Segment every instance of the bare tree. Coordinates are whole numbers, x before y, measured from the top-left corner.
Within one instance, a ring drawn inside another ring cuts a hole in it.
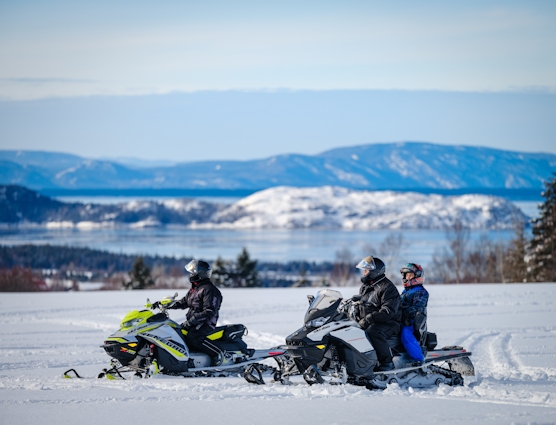
[[[451,265],[452,260],[448,253],[447,249],[444,247],[441,249],[435,249],[430,267],[428,267],[432,270],[428,273],[427,282],[432,283],[452,283],[453,271]]]
[[[470,232],[468,228],[464,226],[462,222],[458,219],[456,219],[451,227],[447,229],[446,234],[449,248],[453,261],[453,269],[455,276],[455,283],[462,283],[462,279],[464,271],[465,262],[470,236]]]
[[[492,245],[487,235],[483,234],[479,239],[467,253],[465,260],[466,266],[463,275],[463,282],[480,283],[485,282],[489,273],[490,268],[491,246]]]
[[[510,243],[508,248],[505,253],[505,266],[503,270],[509,282],[526,282],[528,273],[527,268],[526,253],[528,242],[525,232],[525,221],[516,214],[513,223],[514,237]]]
[[[364,254],[365,256],[370,255],[380,258],[386,265],[386,274],[389,279],[393,281],[399,277],[398,270],[404,264],[399,264],[404,253],[404,245],[405,241],[401,232],[390,232],[383,240],[377,248],[375,248],[368,244],[363,247]]]
[[[353,253],[347,248],[343,248],[336,251],[334,264],[333,269],[331,275],[331,281],[340,286],[347,286],[355,270],[355,262]]]

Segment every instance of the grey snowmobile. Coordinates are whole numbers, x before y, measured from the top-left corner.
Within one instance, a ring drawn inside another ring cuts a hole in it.
[[[284,349],[274,348],[258,350],[248,348],[242,338],[248,330],[241,324],[223,326],[215,328],[213,332],[207,336],[223,353],[222,361],[217,366],[211,357],[204,353],[189,351],[186,341],[187,330],[169,318],[168,309],[175,301],[178,295],[170,296],[161,300],[158,314],[151,311],[152,305],[148,299],[144,310],[135,310],[128,312],[121,322],[120,329],[108,337],[101,346],[111,358],[110,368],[104,369],[97,378],[125,379],[126,374],[140,378],[148,378],[159,373],[169,375],[189,377],[202,376],[225,376],[243,374],[247,365],[257,364],[257,371],[274,373],[276,369],[257,362],[274,357],[279,365],[285,353]],[[63,375],[69,378],[71,372],[80,377],[74,369],[70,369]]]
[[[328,289],[319,290],[316,297],[308,296],[310,304],[305,316],[305,325],[287,337],[285,347],[297,367],[285,372],[278,378],[285,384],[291,375],[301,373],[309,385],[326,383],[341,384],[349,383],[365,386],[370,389],[385,389],[387,384],[396,383],[402,386],[427,387],[443,384],[454,386],[463,385],[464,381],[463,376],[474,376],[474,368],[470,358],[472,353],[459,346],[448,346],[437,350],[436,334],[427,332],[426,325],[426,315],[416,318],[415,334],[425,353],[425,361],[419,365],[415,365],[404,349],[398,336],[388,341],[392,352],[395,369],[384,372],[374,372],[378,362],[376,354],[366,334],[354,319],[355,301],[350,299],[344,301],[340,292]]]

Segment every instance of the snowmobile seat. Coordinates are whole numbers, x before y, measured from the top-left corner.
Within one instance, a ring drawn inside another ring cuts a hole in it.
[[[424,347],[428,350],[433,350],[437,345],[437,337],[435,333],[426,332],[425,344]]]
[[[228,325],[216,327],[213,332],[206,336],[208,339],[214,341],[233,341],[241,339],[245,335],[247,334],[247,329],[244,325],[238,324],[233,325]]]
[[[415,317],[414,324],[414,335],[418,342],[419,341],[420,346],[426,346],[427,330],[427,317],[426,313],[418,312]]]

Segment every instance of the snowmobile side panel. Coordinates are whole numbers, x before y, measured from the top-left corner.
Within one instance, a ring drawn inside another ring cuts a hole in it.
[[[350,326],[331,332],[330,331],[330,335],[338,339],[351,346],[355,349],[361,353],[365,353],[374,350],[370,342],[367,337],[366,332],[358,327]]]
[[[337,350],[338,350],[339,357],[345,361],[347,371],[350,375],[357,376],[372,376],[374,367],[377,363],[376,353],[372,351],[364,354],[355,350],[351,347],[343,344],[339,341]]]
[[[164,373],[173,374],[178,374],[183,373],[188,371],[188,361],[182,361],[177,359],[167,351],[161,347],[157,347],[156,354],[157,364],[164,365]]]
[[[183,361],[187,361],[189,358],[189,351],[187,347],[183,342],[183,340],[173,328],[164,326],[165,327],[159,327],[151,331],[141,333],[141,337],[170,353],[174,357],[178,360]]]
[[[302,328],[303,330],[307,330],[307,336],[310,340],[315,341],[321,341],[324,337],[332,332],[349,327],[354,325],[358,327],[358,325],[354,322],[347,322],[333,322],[325,324],[325,325],[313,330],[310,330],[306,328]]]

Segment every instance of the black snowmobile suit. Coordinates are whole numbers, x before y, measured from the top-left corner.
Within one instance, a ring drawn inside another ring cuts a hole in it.
[[[399,309],[401,300],[398,290],[384,274],[369,283],[362,285],[359,292],[361,296],[361,302],[360,317],[366,320],[369,325],[366,330],[371,343],[375,349],[379,362],[383,365],[392,362],[392,355],[387,340],[400,333],[401,310]]]
[[[190,326],[187,329],[188,333],[186,338],[187,344],[206,353],[216,360],[221,356],[221,352],[206,336],[215,329],[219,316],[219,311],[223,298],[221,293],[217,287],[208,278],[193,283],[191,288],[185,297],[175,303],[171,308],[174,309],[181,309],[190,308],[186,315],[187,322]]]

